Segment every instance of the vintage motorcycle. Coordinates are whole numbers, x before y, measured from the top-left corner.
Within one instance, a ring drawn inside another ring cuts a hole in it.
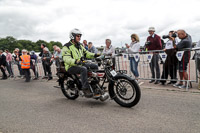
[[[97,100],[104,101],[110,98],[112,100],[113,100],[120,105],[124,107],[132,107],[136,105],[139,102],[141,95],[140,87],[134,79],[120,72],[116,72],[116,71],[112,69],[112,62],[110,58],[110,57],[102,58],[96,58],[96,63],[104,69],[100,70],[93,70],[89,68],[88,71],[88,80],[90,87],[90,89],[93,94],[93,98]],[[61,62],[61,67],[56,69],[58,69],[58,73],[59,81],[61,88],[63,94],[69,99],[74,100],[80,96],[84,96],[84,94],[82,91],[82,85],[80,79],[80,75],[72,75],[65,71],[64,64],[65,63]],[[82,63],[89,63],[91,62],[83,60]],[[106,86],[108,87],[103,87]]]

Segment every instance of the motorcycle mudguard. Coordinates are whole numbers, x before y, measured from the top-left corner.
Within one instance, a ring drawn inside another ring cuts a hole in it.
[[[134,82],[134,84],[137,84],[137,82],[132,78],[124,74],[122,74],[118,73],[114,78],[114,80],[121,79],[119,78],[124,79],[126,79],[132,82]],[[114,89],[113,90],[114,85],[114,81],[109,81],[108,89],[109,93],[109,94],[112,100],[115,96]]]
[[[123,78],[136,82],[134,79],[124,74],[122,74],[118,73],[114,78],[115,80],[121,78]]]

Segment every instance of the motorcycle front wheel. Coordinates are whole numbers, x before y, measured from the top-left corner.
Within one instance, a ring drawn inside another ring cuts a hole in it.
[[[64,80],[61,84],[61,89],[63,94],[69,99],[74,100],[79,97],[77,85],[71,77],[68,77],[68,78]]]
[[[113,98],[115,102],[124,107],[132,107],[134,106],[140,101],[141,93],[139,85],[133,80],[129,80],[131,79],[124,77],[120,77],[117,79],[116,80],[115,84],[112,85],[111,90],[112,88],[111,92],[112,92],[114,97]]]

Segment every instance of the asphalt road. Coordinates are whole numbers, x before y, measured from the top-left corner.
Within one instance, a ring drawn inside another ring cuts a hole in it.
[[[0,81],[0,132],[5,133],[102,133],[106,132],[111,133],[185,133],[200,133],[200,93],[160,90],[142,88],[142,98],[138,105],[132,108],[125,108],[121,107],[113,101],[102,102],[91,99],[82,98],[72,101],[65,98],[60,89],[52,87],[56,84],[54,80],[50,82],[33,81],[30,83],[26,83],[22,80],[8,80],[4,81]]]

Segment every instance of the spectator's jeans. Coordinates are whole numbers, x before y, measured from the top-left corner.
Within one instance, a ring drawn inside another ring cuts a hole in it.
[[[9,74],[9,76],[13,76],[13,73],[11,61],[9,61],[9,63],[8,61],[6,65],[7,69],[7,70]]]
[[[30,81],[31,76],[30,73],[30,69],[22,69],[23,72],[25,76],[26,80],[26,81]]]
[[[131,70],[135,77],[139,77],[138,68],[138,62],[136,62],[134,57],[130,57],[129,60],[130,58],[130,66]]]
[[[94,64],[86,64],[83,66],[73,66],[68,69],[68,73],[71,74],[80,74],[81,76],[82,88],[84,89],[88,89],[89,88],[88,77],[88,73],[87,68],[96,69],[97,71],[98,67],[98,66]]]
[[[155,78],[155,73],[154,69],[156,69],[156,79],[160,79],[160,70],[158,62],[159,62],[159,54],[155,53],[155,55],[154,53],[151,61],[149,65],[150,65],[150,67],[152,75],[152,79],[154,80]]]

